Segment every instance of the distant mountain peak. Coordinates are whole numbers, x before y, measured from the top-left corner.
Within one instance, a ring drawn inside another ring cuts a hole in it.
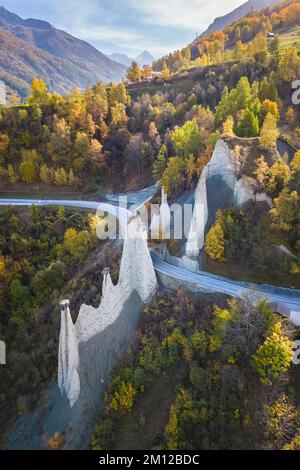
[[[149,51],[146,50],[144,51],[136,57],[136,60],[140,66],[151,64],[150,65],[153,63],[154,59],[154,58],[149,52]]]
[[[118,62],[128,67],[132,64],[133,61],[136,61],[141,68],[145,65],[150,65],[154,62],[154,57],[151,55],[149,51],[146,50],[141,53],[135,58],[131,57],[124,53],[120,53],[116,52],[111,54],[109,57],[117,62]]]
[[[126,54],[124,53],[120,53],[116,52],[111,54],[110,55],[109,57],[113,60],[127,67],[129,67],[134,60],[134,59],[130,57]]]
[[[106,83],[119,81],[125,76],[126,68],[122,65],[112,60],[88,43],[56,28],[46,21],[31,18],[23,19],[7,10],[2,6],[0,10],[0,19],[1,49],[3,53],[0,59],[0,79],[7,80],[7,84],[14,83],[17,91],[23,90],[37,76],[44,78],[51,91],[66,92],[75,84],[80,88],[95,84],[99,79]],[[6,58],[9,53],[11,57],[9,64]]]

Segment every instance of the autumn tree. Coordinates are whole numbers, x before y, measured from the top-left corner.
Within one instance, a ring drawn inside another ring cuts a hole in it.
[[[274,200],[275,207],[270,211],[273,223],[276,228],[289,232],[293,227],[296,221],[299,220],[300,214],[300,199],[299,194],[295,191],[289,192],[288,188],[284,188],[280,194],[279,197]]]
[[[266,99],[266,100],[263,101],[261,108],[261,119],[263,122],[269,112],[271,114],[272,114],[274,118],[278,121],[280,117],[280,114],[278,108],[277,102]]]
[[[225,239],[224,232],[222,226],[218,218],[216,222],[210,230],[206,237],[205,242],[205,251],[212,260],[221,262],[225,262]]]
[[[291,129],[294,129],[296,125],[297,121],[297,114],[294,108],[290,106],[287,110],[285,114],[285,121],[287,122]]]
[[[76,135],[74,146],[74,151],[77,158],[81,158],[83,160],[87,158],[89,152],[90,142],[90,141],[87,134],[83,132],[77,132]]]
[[[270,176],[267,187],[269,191],[273,192],[280,191],[286,187],[290,179],[291,175],[290,169],[288,164],[283,161],[278,161],[272,165],[269,171],[270,171]]]
[[[128,118],[126,112],[126,106],[122,103],[117,103],[116,105],[111,108],[111,124],[116,126],[119,125],[126,125],[128,121]]]
[[[282,51],[279,63],[278,70],[280,77],[283,81],[288,82],[298,78],[298,72],[300,68],[300,60],[297,49],[293,45],[289,45]]]
[[[170,79],[170,72],[168,67],[166,63],[167,62],[164,62],[161,75],[162,80],[167,81]]]
[[[88,155],[91,161],[97,168],[102,169],[106,167],[105,155],[104,155],[103,151],[103,147],[101,143],[97,140],[95,139],[90,140]]]
[[[167,165],[167,149],[165,145],[163,145],[160,150],[158,155],[153,165],[153,177],[155,181],[159,181],[162,177]]]
[[[259,98],[262,102],[266,100],[268,100],[278,102],[278,92],[275,84],[273,80],[271,78],[271,80],[266,77],[264,77],[259,86]]]
[[[121,103],[126,106],[130,104],[131,100],[131,99],[128,93],[124,82],[122,81],[123,82],[116,83],[112,83],[110,87],[110,94],[109,92],[110,98],[110,102],[111,106],[113,106],[119,103]]]
[[[0,162],[3,161],[4,158],[7,154],[8,146],[9,148],[10,139],[8,135],[9,134],[4,133],[2,134],[1,132],[0,137]]]
[[[193,184],[196,176],[198,172],[198,166],[194,156],[191,154],[185,161],[185,174],[186,176],[187,186],[189,189],[193,187]]]
[[[18,174],[16,170],[12,165],[8,165],[7,170],[7,174],[8,180],[11,184],[15,184],[19,179]]]
[[[230,137],[234,137],[235,133],[234,132],[234,119],[232,116],[228,116],[226,120],[223,124],[222,129],[225,136]]]
[[[142,72],[137,62],[135,61],[134,61],[129,68],[126,76],[129,81],[134,82],[140,81],[142,74]]]
[[[293,172],[299,172],[300,170],[300,150],[298,150],[295,154],[291,163],[290,166]]]
[[[163,174],[161,181],[161,185],[165,190],[168,195],[172,195],[176,196],[179,193],[183,186],[183,180],[184,162],[178,157],[173,157],[169,159],[166,169]]]
[[[143,67],[142,71],[141,72],[142,78],[145,79],[151,78],[153,73],[153,69],[152,69],[151,65],[145,64]]]
[[[50,138],[48,146],[48,150],[54,163],[67,162],[69,153],[71,149],[72,144],[71,139],[71,129],[70,127],[64,118],[59,118],[54,114],[53,129],[54,131]]]
[[[273,150],[275,149],[277,144],[277,140],[279,136],[279,132],[277,127],[277,123],[275,117],[270,113],[268,113],[265,119],[260,132],[259,143],[260,147],[266,150]]]
[[[277,323],[271,330],[271,331],[262,345],[257,350],[253,358],[255,367],[263,383],[270,384],[288,371],[294,354],[292,341],[284,334],[281,324]]]
[[[47,184],[51,184],[53,180],[53,169],[49,168],[45,163],[41,165],[40,170],[40,179],[43,183]]]
[[[72,167],[67,174],[67,184],[70,186],[74,186],[78,184],[79,183],[79,179],[75,176]]]
[[[261,190],[265,189],[265,187],[269,178],[270,174],[270,170],[264,156],[262,156],[256,160],[256,168],[254,172],[254,176],[255,175],[258,182]]]
[[[19,167],[19,174],[22,181],[28,184],[32,183],[37,180],[39,165],[40,158],[36,150],[35,149],[31,150],[22,150],[22,160]]]
[[[35,78],[32,82],[31,87],[31,91],[28,100],[29,104],[33,106],[36,105],[42,106],[47,104],[49,100],[49,95],[47,90],[47,86],[42,78]]]
[[[120,414],[128,412],[132,409],[136,393],[135,387],[133,386],[132,382],[126,382],[122,381],[121,383],[117,384],[114,388],[109,406],[113,410],[120,413]]]
[[[54,172],[54,183],[59,186],[66,185],[67,185],[68,182],[66,170],[62,167],[57,169]]]

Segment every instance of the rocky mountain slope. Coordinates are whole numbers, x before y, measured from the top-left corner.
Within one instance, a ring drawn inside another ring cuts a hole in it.
[[[82,88],[89,84],[93,84],[100,80],[107,82],[121,80],[125,72],[125,67],[107,57],[88,43],[76,38],[65,32],[55,28],[47,22],[33,19],[23,19],[1,7],[0,12],[0,33],[1,37],[0,48],[0,59],[1,79],[5,81],[9,87],[23,95],[26,93],[26,89],[34,77],[39,76],[43,77],[51,91],[56,91],[62,93],[68,91],[73,84]]]
[[[124,53],[120,53],[116,52],[117,53],[111,53],[109,57],[113,60],[122,64],[128,68],[135,59],[131,57]]]

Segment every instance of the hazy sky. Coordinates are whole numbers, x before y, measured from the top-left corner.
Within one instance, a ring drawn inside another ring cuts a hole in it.
[[[221,16],[242,4],[246,0],[106,0],[2,0],[2,6],[24,18],[35,18],[47,20],[55,26],[91,43],[104,53],[119,52],[135,55],[145,49],[149,50],[156,57],[187,45],[194,39],[196,32],[201,33],[215,17]]]

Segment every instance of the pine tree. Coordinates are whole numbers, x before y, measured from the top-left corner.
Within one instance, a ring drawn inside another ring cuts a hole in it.
[[[240,121],[239,122],[236,129],[236,134],[240,137],[248,138],[252,137],[256,137],[259,133],[259,124],[258,117],[254,115],[254,113],[247,108],[247,109],[242,112]]]

